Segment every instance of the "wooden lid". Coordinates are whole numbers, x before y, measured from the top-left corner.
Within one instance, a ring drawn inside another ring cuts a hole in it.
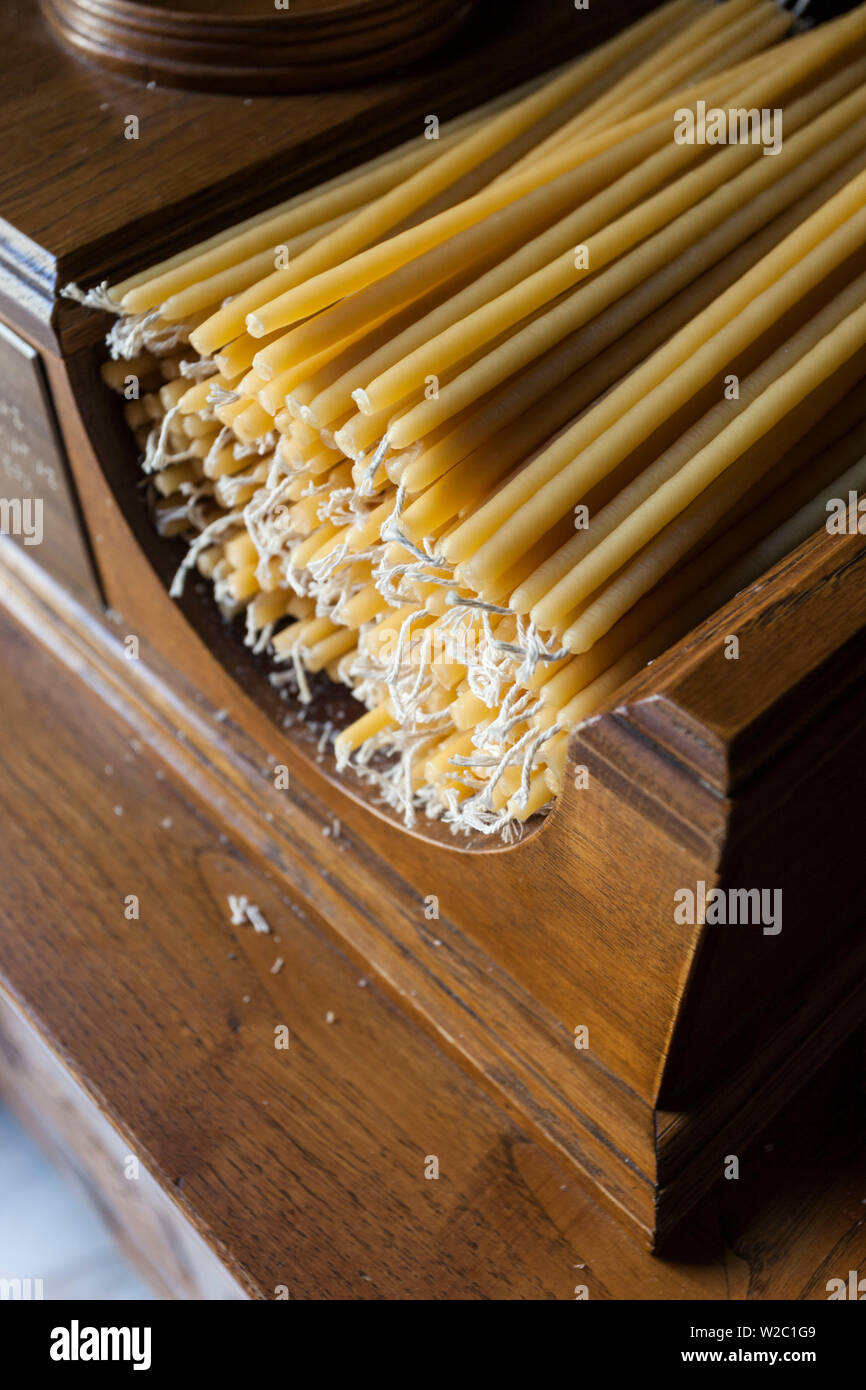
[[[284,0],[244,0],[41,0],[42,8],[57,33],[94,61],[140,80],[201,90],[264,92],[295,92],[328,89],[388,76],[439,48],[468,18],[478,0]]]

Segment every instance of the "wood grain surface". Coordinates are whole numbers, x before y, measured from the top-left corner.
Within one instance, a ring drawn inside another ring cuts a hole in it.
[[[113,1127],[30,1024],[0,994],[0,1097],[36,1140],[61,1178],[74,1188],[100,1220],[107,1244],[118,1246],[157,1296],[183,1300],[239,1300],[248,1295],[168,1194],[139,1161],[117,1129]],[[92,1297],[121,1298],[140,1296],[116,1291],[90,1295],[86,1271],[65,1265],[60,1286],[49,1270],[44,1285],[46,1299]],[[21,1264],[11,1264],[6,1233],[0,1225],[0,1261],[6,1274],[12,1269],[41,1267],[36,1250],[29,1249],[25,1230],[18,1241]],[[52,1233],[54,1248],[69,1238],[65,1230]],[[18,1192],[12,1185],[5,1196],[13,1204]]]
[[[5,997],[37,1030],[132,1152],[251,1297],[271,1298],[282,1283],[298,1298],[570,1298],[584,1284],[592,1298],[825,1298],[826,1282],[866,1263],[865,1137],[861,1111],[845,1103],[863,1054],[852,1048],[743,1163],[740,1182],[721,1184],[673,1255],[654,1260],[397,1009],[278,887],[174,779],[170,754],[163,761],[98,699],[84,668],[73,678],[30,633],[0,614],[0,717],[2,728],[0,966]],[[272,934],[230,925],[227,894],[245,893],[263,909]],[[140,919],[124,918],[124,898],[139,896]],[[274,1049],[274,1028],[289,1027],[290,1048]],[[424,1179],[425,1160],[439,1160],[439,1180]]]
[[[16,542],[36,553],[58,581],[88,602],[100,604],[102,599],[74,487],[71,481],[41,358],[33,347],[0,322],[0,492],[3,498],[20,504],[23,527],[19,527]]]

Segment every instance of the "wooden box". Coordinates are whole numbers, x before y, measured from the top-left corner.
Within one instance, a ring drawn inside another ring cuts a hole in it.
[[[58,475],[45,541],[22,563],[5,543],[6,601],[153,746],[169,750],[175,773],[278,879],[282,891],[336,938],[526,1128],[552,1148],[652,1245],[662,1240],[866,1018],[866,945],[860,925],[866,879],[860,791],[866,774],[866,537],[817,535],[630,682],[607,709],[574,732],[564,793],[550,817],[515,846],[457,842],[437,827],[406,832],[318,750],[316,726],[297,722],[254,658],[194,584],[179,606],[166,593],[178,553],[153,533],[138,484],[134,450],[116,405],[98,380],[105,321],[58,296],[62,285],[127,274],[409,133],[431,108],[444,116],[555,62],[650,7],[623,3],[596,20],[563,3],[540,25],[527,4],[499,8],[418,74],[334,94],[267,98],[155,90],[101,72],[58,47],[35,8],[0,17],[0,36],[18,79],[0,114],[0,136],[10,153],[0,210],[0,399],[20,404],[23,448]],[[781,930],[677,922],[677,894],[702,888],[780,890]],[[133,633],[153,660],[126,661],[122,638]],[[272,764],[290,767],[290,790],[274,790]],[[127,114],[139,115],[141,140],[123,141]],[[738,635],[739,660],[726,661],[725,637]]]

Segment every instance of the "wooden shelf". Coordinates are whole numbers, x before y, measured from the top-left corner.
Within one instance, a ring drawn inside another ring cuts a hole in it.
[[[163,1295],[181,1298],[273,1298],[276,1285],[287,1285],[293,1298],[572,1299],[578,1283],[595,1299],[826,1299],[826,1280],[866,1266],[862,1039],[822,1071],[812,1089],[742,1158],[740,1182],[720,1178],[664,1261],[652,1257],[560,1164],[535,1142],[388,997],[402,981],[371,972],[284,891],[284,855],[305,814],[306,792],[268,820],[229,823],[209,787],[196,782],[169,722],[182,714],[176,703],[162,728],[138,701],[121,642],[124,626],[96,618],[45,579],[28,558],[0,541],[0,721],[16,735],[3,744],[0,945],[0,1091],[45,1146],[99,1203],[129,1255]],[[230,926],[227,894],[245,893],[262,908],[275,936]],[[349,826],[336,841],[317,832],[332,861],[356,862],[361,848]],[[175,686],[176,678],[155,652],[144,648],[140,676]],[[191,693],[190,717],[219,736],[214,707]],[[273,1029],[284,1022],[291,1032],[289,1051],[275,1051]],[[128,1153],[142,1162],[140,1182],[121,1177]],[[134,892],[141,902],[138,921],[124,918],[124,898]],[[439,1158],[440,1180],[424,1180],[424,1160]]]
[[[858,1033],[866,1017],[861,789],[866,775],[866,714],[859,694],[866,671],[866,537],[817,535],[624,687],[610,707],[574,732],[563,796],[540,830],[512,848],[460,845],[425,828],[409,835],[349,776],[339,778],[309,729],[285,726],[292,711],[194,582],[179,606],[166,593],[177,555],[150,528],[137,479],[133,445],[98,372],[104,320],[57,296],[62,284],[127,274],[415,130],[432,108],[444,117],[600,38],[648,4],[581,13],[566,5],[541,25],[529,4],[505,9],[495,35],[451,47],[414,76],[323,96],[242,98],[143,88],[89,66],[56,45],[36,9],[0,21],[12,73],[0,102],[0,137],[9,153],[0,190],[0,308],[48,392],[33,395],[31,430],[46,440],[57,415],[70,504],[55,513],[41,581],[32,566],[6,599],[60,662],[83,674],[98,712],[106,705],[171,767],[212,828],[244,848],[239,863],[266,865],[283,904],[337,943],[489,1096],[648,1244],[664,1240],[718,1182],[724,1155],[753,1146],[772,1117]],[[687,927],[673,919],[674,892],[697,883],[783,890],[783,934]],[[147,664],[117,660],[100,616],[101,595],[150,654]],[[273,758],[291,768],[291,795],[283,800],[263,770]],[[179,893],[198,912],[196,870],[179,860]],[[740,635],[741,659],[719,676],[725,633]],[[108,821],[105,873],[130,827]],[[142,139],[123,141],[123,114],[139,113]],[[166,1100],[148,1073],[141,1082],[157,1110]],[[441,917],[431,926],[423,914],[427,895],[438,897]],[[591,1050],[573,1048],[575,1026],[589,1027]],[[575,767],[589,768],[590,788],[575,787]],[[160,879],[160,911],[177,924]],[[228,1124],[232,1098],[223,1090],[218,1101]],[[213,131],[220,130],[220,161],[213,161]]]

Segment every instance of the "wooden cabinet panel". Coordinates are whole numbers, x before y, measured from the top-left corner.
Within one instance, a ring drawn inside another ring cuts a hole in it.
[[[34,558],[77,596],[93,602],[101,602],[87,541],[81,522],[38,351],[0,321],[0,531],[30,551]]]

